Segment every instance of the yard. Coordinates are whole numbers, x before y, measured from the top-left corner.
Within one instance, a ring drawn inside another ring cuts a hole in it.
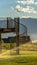
[[[14,55],[10,55],[10,52],[14,53],[15,53],[15,48],[14,48],[10,51],[9,49],[7,50],[8,49],[3,49],[1,54],[0,55],[0,65],[37,65],[37,44],[28,44],[30,43],[26,44],[20,45],[19,50],[20,48],[20,53],[21,54],[17,55],[12,54]]]
[[[24,56],[20,55],[18,56],[14,56],[14,58],[12,57],[7,59],[3,58],[5,59],[0,59],[0,65],[37,65],[37,56],[36,55],[34,56]]]

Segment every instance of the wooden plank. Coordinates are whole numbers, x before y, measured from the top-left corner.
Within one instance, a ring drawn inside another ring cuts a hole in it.
[[[0,33],[6,33],[15,32],[15,28],[11,28],[13,29],[0,29]]]

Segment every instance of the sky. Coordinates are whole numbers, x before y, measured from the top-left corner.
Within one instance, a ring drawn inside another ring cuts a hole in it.
[[[11,18],[18,17],[26,17],[24,18],[28,17],[37,18],[37,0],[0,0],[0,17],[13,17]]]

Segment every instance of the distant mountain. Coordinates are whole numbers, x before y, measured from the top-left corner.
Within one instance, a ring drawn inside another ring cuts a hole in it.
[[[28,35],[30,35],[31,40],[37,40],[37,19],[33,18],[22,18],[21,20],[20,18],[20,23],[21,23],[27,26],[27,31]]]

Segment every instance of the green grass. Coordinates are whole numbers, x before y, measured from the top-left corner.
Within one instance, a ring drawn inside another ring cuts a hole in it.
[[[2,49],[10,49],[10,44],[12,48],[16,47],[16,43],[2,43]]]
[[[12,59],[13,58],[7,59],[0,59],[0,65],[37,65],[37,56],[26,56],[28,57],[22,56],[18,56],[20,57],[16,57]]]
[[[34,44],[30,43],[25,43],[27,44],[23,44],[19,45],[19,49],[25,51],[37,51],[37,43]],[[16,43],[7,43],[2,43],[2,49],[6,49],[9,50],[10,48],[10,44],[11,44],[11,47],[12,49],[16,47]]]
[[[0,65],[37,65],[37,45],[33,44],[28,44],[30,43],[26,44],[20,45],[19,50],[20,48],[20,55],[14,55],[10,56],[10,59],[8,54],[7,56],[8,53],[9,55],[10,51],[10,50],[6,49],[8,50],[4,49],[2,51],[2,55],[0,53],[0,57],[1,56],[3,57],[1,58],[0,59]],[[13,51],[17,49],[16,48],[12,48],[11,52],[12,51],[13,54],[15,52]],[[6,59],[5,55],[6,56],[8,57]],[[8,46],[9,48],[9,43]],[[14,46],[13,44],[12,46]],[[4,47],[4,44],[3,45]],[[6,46],[6,45],[5,44],[5,46]],[[35,50],[35,51],[34,52],[34,50]]]
[[[25,51],[24,50],[23,55],[21,51],[21,55],[13,55],[9,58],[8,59],[9,54],[6,59],[5,56],[6,56],[5,54],[3,59],[2,57],[0,60],[0,65],[37,65],[37,52],[35,51]],[[9,53],[9,52],[8,51],[8,53]],[[7,54],[7,53],[6,52],[6,54]]]
[[[37,51],[37,44],[36,43],[34,44],[31,43],[28,43],[20,45],[20,49],[24,51]]]

